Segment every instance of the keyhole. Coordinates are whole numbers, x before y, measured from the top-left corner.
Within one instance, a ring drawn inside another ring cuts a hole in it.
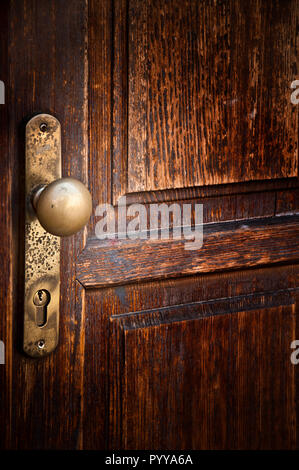
[[[33,298],[33,302],[36,307],[36,315],[35,320],[38,327],[43,327],[47,322],[47,307],[50,301],[51,297],[49,292],[45,289],[39,289],[35,294]]]

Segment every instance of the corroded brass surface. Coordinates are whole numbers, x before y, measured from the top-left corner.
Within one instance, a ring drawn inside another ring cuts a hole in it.
[[[91,196],[87,188],[78,180],[70,177],[66,177],[57,180],[45,187],[40,189],[35,196],[33,203],[36,210],[39,221],[44,228],[49,232],[55,235],[62,236],[68,236],[76,233],[87,223],[90,217],[92,209],[92,201]]]
[[[48,354],[54,350],[58,343],[59,321],[60,266],[60,239],[46,231],[39,222],[32,205],[33,192],[38,188],[48,184],[61,177],[61,134],[60,123],[52,116],[45,114],[40,114],[31,119],[26,126],[26,207],[25,230],[25,291],[24,314],[24,338],[23,347],[25,352],[32,357],[40,357]],[[49,298],[45,297],[45,292],[49,292]]]

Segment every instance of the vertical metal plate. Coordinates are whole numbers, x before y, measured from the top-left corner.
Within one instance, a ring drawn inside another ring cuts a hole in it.
[[[32,357],[40,357],[51,353],[56,347],[58,342],[59,328],[60,265],[60,238],[45,231],[36,217],[32,204],[32,196],[36,188],[46,185],[61,177],[61,130],[59,121],[51,115],[41,114],[31,119],[26,126],[26,206],[25,229],[25,290],[24,313],[24,336],[23,347],[25,352]],[[49,292],[49,302],[45,309],[44,323],[40,321],[42,307],[36,305],[39,291],[45,291]]]

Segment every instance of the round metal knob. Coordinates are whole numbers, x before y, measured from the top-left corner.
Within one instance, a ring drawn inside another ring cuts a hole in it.
[[[46,231],[54,235],[61,236],[67,236],[72,235],[79,231],[89,220],[92,210],[92,201],[90,193],[84,185],[79,181],[70,177],[66,177],[57,180],[44,187],[39,188],[35,193],[33,197],[33,205],[40,223]]]

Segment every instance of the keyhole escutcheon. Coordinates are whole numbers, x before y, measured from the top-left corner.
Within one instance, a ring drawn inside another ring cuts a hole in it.
[[[50,301],[51,297],[49,292],[45,289],[40,289],[35,293],[33,298],[33,302],[36,307],[36,313],[35,320],[36,324],[38,327],[42,327],[46,325],[47,321],[47,307]]]

